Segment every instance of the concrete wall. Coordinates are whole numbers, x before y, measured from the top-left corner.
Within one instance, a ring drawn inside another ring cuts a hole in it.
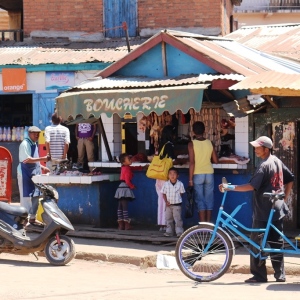
[[[251,13],[247,12],[249,13],[234,13],[234,19],[238,21],[238,28],[245,26],[265,25],[276,24],[298,23],[299,23],[300,17],[300,12],[275,13],[269,12],[270,13],[265,12],[257,13]]]

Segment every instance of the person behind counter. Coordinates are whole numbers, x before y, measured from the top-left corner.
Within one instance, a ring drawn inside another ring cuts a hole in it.
[[[115,197],[118,201],[118,208],[117,212],[118,222],[118,230],[129,230],[133,228],[130,224],[130,220],[128,212],[128,202],[133,201],[135,198],[134,194],[132,190],[136,188],[134,184],[131,182],[133,175],[132,169],[136,169],[141,170],[141,167],[129,167],[132,163],[131,158],[127,153],[123,153],[119,156],[119,160],[122,165],[121,168],[120,180],[122,181],[119,186],[115,193]]]
[[[52,125],[45,127],[45,143],[47,151],[47,155],[50,155],[51,160],[60,159],[67,159],[67,154],[70,142],[70,130],[66,127],[61,125],[62,118],[55,112],[52,116]],[[47,161],[47,166],[51,171],[52,165],[51,161]]]
[[[19,147],[19,163],[17,171],[18,184],[19,188],[20,196],[20,205],[26,208],[29,213],[29,223],[32,225],[42,225],[36,219],[36,215],[38,207],[38,197],[40,194],[39,190],[36,188],[31,178],[35,175],[40,175],[42,170],[46,173],[50,173],[50,170],[39,163],[42,161],[47,161],[51,158],[49,156],[39,157],[37,141],[38,141],[41,130],[35,126],[31,126],[28,130],[28,137],[23,140]]]
[[[80,123],[76,125],[75,132],[77,141],[78,157],[77,163],[79,166],[83,166],[85,153],[86,151],[88,163],[89,162],[93,162],[95,160],[94,157],[94,143],[93,141],[96,130],[96,125],[92,125],[89,123]],[[92,170],[92,168],[89,169]]]
[[[197,206],[199,215],[200,222],[211,222],[211,213],[213,209],[214,201],[214,170],[211,162],[218,163],[218,157],[213,145],[211,141],[204,138],[205,126],[203,122],[198,121],[194,123],[192,128],[194,136],[194,141],[189,142],[188,146],[189,160],[189,186],[194,186],[195,196],[195,202]]]
[[[173,159],[175,158],[174,149],[175,127],[171,125],[166,125],[162,131],[158,152],[159,154],[164,145],[165,146],[162,155],[163,159],[166,155],[167,156]],[[155,186],[158,197],[157,223],[160,227],[159,231],[165,231],[166,229],[166,215],[165,217],[166,206],[163,195],[161,192],[163,186],[166,181],[164,180],[156,179],[156,181]]]

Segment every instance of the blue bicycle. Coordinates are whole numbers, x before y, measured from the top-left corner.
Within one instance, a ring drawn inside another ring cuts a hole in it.
[[[295,244],[290,240],[272,224],[272,220],[275,210],[275,201],[284,199],[284,193],[274,194],[276,193],[265,193],[263,197],[269,197],[273,204],[270,213],[266,228],[255,229],[246,227],[234,218],[237,213],[246,203],[239,204],[230,215],[224,211],[224,206],[227,194],[227,191],[225,191],[215,224],[201,222],[185,231],[177,241],[175,253],[177,264],[184,275],[193,280],[199,282],[208,282],[216,280],[226,273],[231,264],[233,255],[235,254],[235,245],[233,241],[232,236],[249,251],[250,254],[263,260],[267,259],[269,253],[279,253],[300,254],[298,247],[299,236],[295,238]],[[280,246],[280,248],[270,248],[267,241],[268,233],[272,227],[282,238],[284,242]],[[254,241],[248,236],[252,232],[258,232],[261,238],[260,243]],[[246,243],[254,247],[257,251],[253,252]]]

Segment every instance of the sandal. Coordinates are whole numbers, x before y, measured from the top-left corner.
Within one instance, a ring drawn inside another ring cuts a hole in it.
[[[245,283],[264,283],[268,281],[266,280],[261,280],[254,277],[252,277],[250,278],[245,280]]]

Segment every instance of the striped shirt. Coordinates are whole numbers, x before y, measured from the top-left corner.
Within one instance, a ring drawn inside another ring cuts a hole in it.
[[[68,128],[59,124],[60,125],[51,125],[46,127],[45,130],[45,141],[49,143],[51,158],[54,159],[62,159],[63,157],[64,148],[65,144],[69,144],[70,142],[70,132]]]
[[[174,185],[169,180],[164,183],[164,184],[161,191],[162,194],[166,194],[167,201],[170,202],[171,205],[176,204],[182,203],[182,199],[181,194],[185,193],[185,190],[182,182],[178,180],[177,181]]]

